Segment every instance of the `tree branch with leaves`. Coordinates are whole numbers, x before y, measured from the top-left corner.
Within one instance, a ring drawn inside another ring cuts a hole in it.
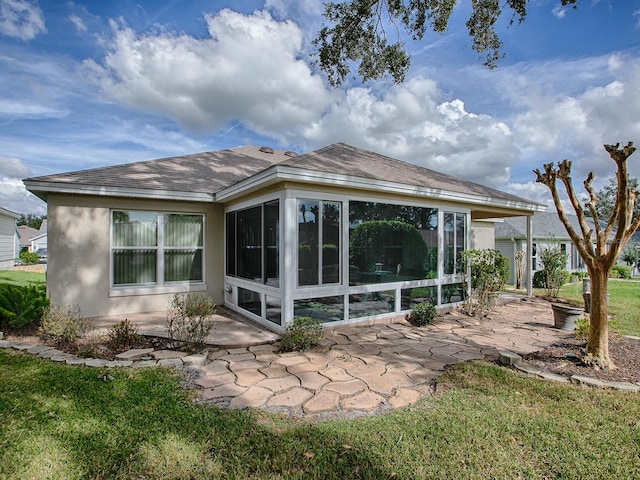
[[[411,60],[403,41],[402,32],[414,42],[421,42],[428,29],[440,34],[447,30],[451,15],[459,0],[346,0],[337,2],[325,2],[324,22],[313,43],[317,48],[318,65],[327,74],[330,85],[337,86],[343,83],[353,69],[364,82],[390,75],[395,83],[402,83],[410,66]],[[533,0],[470,0],[471,13],[465,25],[472,41],[472,49],[484,57],[484,65],[493,69],[503,56],[502,44],[495,26],[504,14],[502,3],[506,6],[507,14],[511,14],[510,23],[521,23],[525,20],[528,4]],[[578,0],[560,0],[561,5],[577,5]],[[389,31],[384,25],[390,25]]]

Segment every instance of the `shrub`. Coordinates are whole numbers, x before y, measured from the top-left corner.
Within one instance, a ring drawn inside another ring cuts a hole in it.
[[[125,320],[111,326],[107,333],[107,340],[111,348],[117,351],[124,350],[128,350],[134,347],[139,342],[140,338],[138,331],[138,327],[130,322],[127,318]]]
[[[582,316],[580,319],[576,320],[575,325],[574,335],[578,338],[586,340],[588,339],[590,328],[590,321],[588,316]],[[608,323],[609,330],[611,334],[618,334],[616,323],[614,320],[609,320]]]
[[[612,269],[610,275],[611,278],[615,278],[630,279],[631,277],[631,267],[626,265],[615,265]]]
[[[19,257],[22,262],[26,265],[30,265],[37,264],[39,260],[38,254],[34,252],[30,252],[26,250],[20,252]]]
[[[203,294],[190,292],[188,293],[176,293],[170,302],[167,323],[169,338],[174,347],[181,345],[188,346],[192,348],[199,348],[205,345],[206,338],[210,333],[213,327],[213,321],[211,317],[215,311],[215,305],[211,299]]]
[[[542,270],[537,270],[539,271],[534,272],[532,283],[533,288],[548,289],[548,285],[546,279],[546,272]],[[558,283],[559,281],[558,289],[563,285],[571,280],[571,273],[563,269],[558,275]],[[584,278],[586,274],[581,277]]]
[[[416,326],[424,326],[428,324],[431,324],[437,315],[437,311],[434,305],[428,302],[423,302],[418,304],[417,304],[407,316],[407,320],[411,323]]]
[[[84,338],[90,329],[90,322],[82,317],[79,306],[66,304],[55,304],[48,307],[45,311],[38,331],[41,338],[48,342],[52,342],[58,346],[77,346],[80,339]]]
[[[38,283],[34,283],[26,286],[19,286],[8,284],[0,284],[0,327],[5,327],[14,329],[18,329],[30,324],[38,323],[41,319],[45,308],[50,304],[46,296],[46,289],[44,284]]]
[[[560,289],[563,284],[568,282],[570,277],[568,272],[565,269],[568,258],[567,253],[562,251],[560,245],[552,238],[547,246],[540,249],[538,256],[541,265],[541,269],[544,273],[544,287],[546,295],[550,297],[557,298]]]
[[[470,296],[466,298],[463,307],[463,311],[470,315],[474,315],[478,314],[486,316],[494,309],[497,304],[498,294],[503,288],[509,276],[509,263],[507,258],[502,255],[499,251],[490,249],[484,250],[466,250],[461,253],[465,268],[470,269],[472,291]]]
[[[281,335],[282,351],[286,352],[293,351],[301,351],[306,350],[318,344],[322,336],[322,325],[319,320],[308,317],[296,317],[293,321],[285,330]]]

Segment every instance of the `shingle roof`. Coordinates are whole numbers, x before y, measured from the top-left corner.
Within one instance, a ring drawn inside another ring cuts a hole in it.
[[[560,220],[556,212],[538,212],[532,216],[532,238],[545,239],[553,237],[559,240],[569,240],[570,238],[564,226]],[[499,223],[495,223],[495,238],[498,239],[526,239],[526,217],[510,217]],[[579,232],[580,228],[577,216],[570,214],[569,218],[575,229]],[[593,226],[592,219],[586,220]]]
[[[208,193],[212,194],[264,170],[288,157],[283,152],[265,153],[260,151],[260,147],[248,146],[230,149],[186,155],[78,171],[31,178],[24,181],[31,182],[126,188],[186,192]]]
[[[467,195],[479,198],[496,199],[506,204],[510,203],[536,205],[536,203],[495,189],[342,143],[337,143],[297,157],[293,153],[253,146],[187,155],[25,179],[26,186],[36,193],[54,191],[53,187],[73,188],[79,193],[85,193],[81,189],[94,190],[98,188],[106,190],[132,189],[138,191],[190,192],[214,196],[223,190],[269,169],[282,167],[303,171],[313,171],[331,175],[367,179],[429,189],[435,192],[453,192],[462,197]]]
[[[315,151],[285,160],[278,165],[288,166],[327,173],[357,177],[421,187],[437,190],[471,195],[475,195],[510,201],[519,202],[527,201],[522,198],[479,184],[366,150],[342,143],[336,143]]]

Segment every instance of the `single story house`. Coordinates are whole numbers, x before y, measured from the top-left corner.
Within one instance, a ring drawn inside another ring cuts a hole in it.
[[[31,251],[31,239],[36,236],[40,233],[38,229],[33,228],[26,225],[18,225],[19,243],[20,251],[26,248],[29,251]]]
[[[30,238],[30,242],[29,251],[33,252],[37,252],[43,250],[47,251],[47,227],[48,223],[46,218],[42,222],[37,234]]]
[[[429,300],[440,308],[463,300],[467,277],[460,263],[461,252],[468,248],[486,248],[494,246],[493,224],[486,219],[533,215],[544,206],[516,196],[339,142],[306,154],[250,146],[25,179],[27,188],[48,203],[49,262],[47,288],[52,303],[79,304],[85,317],[165,310],[175,292],[199,291],[266,327],[279,332],[297,316],[309,316],[337,324],[391,318],[409,310],[414,302]]]
[[[538,212],[531,217],[532,225],[532,233],[531,264],[533,273],[541,268],[538,255],[542,248],[548,247],[553,243],[558,244],[561,250],[567,254],[566,270],[571,272],[580,271],[585,271],[585,266],[565,228],[555,211],[551,212]],[[508,258],[511,265],[509,283],[515,284],[515,251],[527,251],[527,217],[509,217],[495,224],[495,248]],[[579,233],[580,229],[577,215],[568,215],[573,226]],[[593,227],[592,219],[588,219],[589,224]]]
[[[18,233],[16,225],[16,220],[21,216],[0,206],[0,270],[8,270],[14,268],[14,260],[19,256],[19,246]]]

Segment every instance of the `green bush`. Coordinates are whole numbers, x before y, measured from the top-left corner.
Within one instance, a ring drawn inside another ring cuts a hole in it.
[[[612,269],[610,276],[611,278],[615,278],[630,279],[631,277],[631,267],[626,265],[615,265]]]
[[[548,287],[546,279],[546,272],[543,270],[539,270],[534,273],[532,283],[533,288],[547,289]],[[563,270],[558,274],[558,278],[560,283],[558,288],[565,284],[569,282],[571,278],[571,273],[565,270]]]
[[[46,296],[46,288],[44,284],[37,283],[33,283],[26,286],[20,286],[8,284],[0,284],[0,327],[7,328],[18,329],[30,324],[36,324],[41,320],[44,310],[48,306],[49,302]]]
[[[49,306],[45,311],[38,332],[40,336],[44,341],[53,343],[58,346],[65,347],[73,346],[77,347],[80,340],[86,336],[90,329],[90,322],[86,319],[82,318],[80,308],[77,304],[73,305],[65,304],[55,304]]]
[[[296,317],[293,321],[285,330],[281,335],[281,350],[285,352],[294,351],[304,351],[318,344],[323,335],[322,330],[322,324],[319,320],[308,317]]]
[[[175,294],[170,302],[169,310],[167,316],[167,324],[169,337],[174,347],[181,346],[186,346],[194,349],[202,347],[206,344],[206,339],[213,327],[213,320],[211,318],[215,311],[215,305],[211,299],[207,296],[199,293],[190,292],[188,293],[179,293]]]
[[[418,304],[417,304],[407,316],[407,320],[411,323],[416,326],[424,326],[428,324],[431,324],[437,315],[437,311],[434,305],[428,302],[423,302]]]
[[[39,260],[38,254],[34,252],[30,252],[25,250],[25,251],[20,252],[19,257],[22,262],[27,265],[30,265],[37,264]]]
[[[119,351],[128,350],[132,348],[139,342],[140,338],[138,331],[138,327],[130,322],[127,318],[125,320],[111,326],[107,333],[107,340],[112,349]]]

